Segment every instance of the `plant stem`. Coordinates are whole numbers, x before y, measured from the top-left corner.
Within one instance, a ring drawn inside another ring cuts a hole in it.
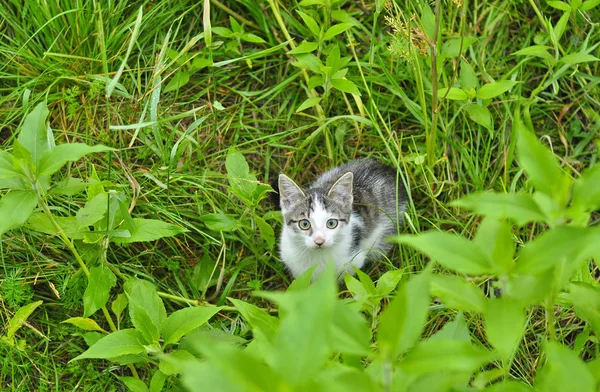
[[[440,18],[440,0],[436,0],[435,5],[435,22],[433,40],[430,46],[431,51],[432,83],[432,103],[431,116],[432,118],[430,132],[426,140],[426,147],[428,163],[429,167],[432,168],[435,161],[435,151],[437,131],[437,124],[439,115],[438,100],[438,83],[437,60],[437,46]]]

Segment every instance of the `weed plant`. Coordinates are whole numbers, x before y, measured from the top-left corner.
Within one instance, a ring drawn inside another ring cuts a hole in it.
[[[5,0],[0,13],[0,389],[18,391],[110,390],[335,391],[598,391],[600,387],[600,232],[597,225],[600,206],[600,165],[596,165],[600,143],[600,1],[461,1],[219,0],[187,1]],[[278,258],[276,241],[282,219],[270,201],[272,180],[282,171],[306,183],[328,168],[361,157],[375,157],[401,170],[411,198],[404,225],[392,240],[400,245],[386,258],[336,286],[332,270],[310,286],[310,272],[291,282]]]

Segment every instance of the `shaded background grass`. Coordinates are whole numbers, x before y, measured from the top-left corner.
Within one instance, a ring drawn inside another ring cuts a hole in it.
[[[351,159],[370,156],[398,166],[405,174],[412,200],[403,231],[414,233],[437,227],[471,236],[478,219],[446,204],[468,193],[489,189],[500,191],[527,189],[523,174],[515,165],[511,121],[516,105],[529,104],[529,115],[539,136],[552,148],[564,166],[579,171],[596,161],[600,115],[600,72],[597,61],[570,67],[558,78],[542,59],[513,56],[514,52],[538,43],[552,46],[543,18],[556,24],[563,13],[543,2],[529,1],[441,2],[440,41],[462,36],[477,39],[459,57],[442,59],[437,87],[457,86],[461,59],[474,67],[480,85],[497,79],[521,81],[511,91],[489,102],[493,132],[470,120],[461,103],[443,99],[439,107],[438,130],[432,134],[432,75],[423,2],[400,1],[381,10],[369,2],[339,2],[332,7],[350,14],[356,26],[336,38],[343,55],[351,57],[347,78],[359,86],[361,97],[335,91],[321,102],[322,113],[314,109],[294,113],[309,94],[302,70],[292,65],[293,59],[283,48],[264,55],[260,53],[287,40],[275,16],[278,12],[296,44],[310,36],[296,10],[310,10],[323,24],[332,23],[326,10],[287,1],[274,8],[266,1],[211,2],[211,26],[232,28],[231,17],[263,42],[251,42],[213,35],[214,46],[208,49],[203,35],[203,3],[195,1],[78,1],[50,2],[14,0],[0,8],[0,142],[9,149],[24,115],[39,101],[48,100],[50,123],[58,142],[101,143],[118,148],[118,152],[87,159],[69,167],[62,175],[89,178],[93,165],[101,178],[128,192],[136,200],[134,216],[155,217],[186,227],[190,233],[154,243],[110,248],[108,259],[123,272],[153,281],[162,292],[187,298],[207,298],[222,305],[226,296],[247,298],[254,289],[281,290],[290,282],[274,249],[262,242],[250,224],[224,234],[208,229],[201,216],[220,211],[239,216],[263,216],[274,208],[265,200],[256,211],[248,211],[227,190],[225,158],[232,145],[242,152],[260,181],[269,182],[281,171],[306,184],[324,170]],[[113,375],[124,371],[90,362],[67,363],[87,347],[75,328],[60,322],[80,314],[86,281],[59,240],[23,228],[2,236],[0,280],[0,325],[4,325],[18,307],[40,298],[44,303],[20,334],[29,347],[23,352],[0,345],[0,386],[20,390],[115,389]],[[557,46],[561,56],[586,50],[597,56],[599,10],[573,12]],[[535,372],[543,326],[532,321],[512,370],[516,376],[531,380]],[[393,251],[389,262],[371,266],[372,277],[394,266],[418,272],[426,261],[420,254],[405,248]],[[582,327],[567,309],[559,314],[561,338],[573,341]],[[248,330],[236,315],[223,315],[212,327],[245,337]],[[68,213],[83,203],[83,196],[53,198],[57,213]],[[107,99],[104,86],[126,58],[125,67],[115,92]],[[443,309],[432,312],[429,331],[439,329],[452,313]],[[143,10],[141,28],[129,57],[125,56],[139,8]],[[413,27],[408,36],[392,26],[414,17]],[[542,228],[531,225],[514,235],[527,240]],[[467,319],[474,333],[482,338],[481,319]],[[435,134],[434,153],[427,155],[427,142]],[[175,301],[166,301],[171,311],[181,306]],[[155,119],[154,126],[130,126]],[[215,281],[223,265],[223,286]],[[235,60],[223,66],[206,66],[228,60]],[[280,229],[275,217],[268,222]],[[369,121],[357,121],[351,114]]]

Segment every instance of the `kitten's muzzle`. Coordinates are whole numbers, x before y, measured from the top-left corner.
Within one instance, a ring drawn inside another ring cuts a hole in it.
[[[315,244],[319,247],[320,247],[325,243],[325,239],[324,236],[317,234],[313,240]]]

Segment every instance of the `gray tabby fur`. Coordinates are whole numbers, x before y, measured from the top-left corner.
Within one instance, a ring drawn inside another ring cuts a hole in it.
[[[281,259],[295,278],[317,263],[313,278],[319,275],[328,261],[333,261],[341,277],[346,272],[354,274],[352,266],[361,269],[366,261],[375,259],[387,253],[392,245],[384,241],[387,236],[397,234],[397,229],[402,220],[406,205],[406,192],[401,179],[396,170],[372,159],[353,161],[324,173],[317,178],[310,188],[302,190],[288,177],[282,174],[279,178],[280,203],[284,220],[280,243]],[[304,230],[299,227],[299,220],[310,220],[310,230]],[[329,219],[335,219],[338,223],[334,229],[330,229],[326,224]]]

